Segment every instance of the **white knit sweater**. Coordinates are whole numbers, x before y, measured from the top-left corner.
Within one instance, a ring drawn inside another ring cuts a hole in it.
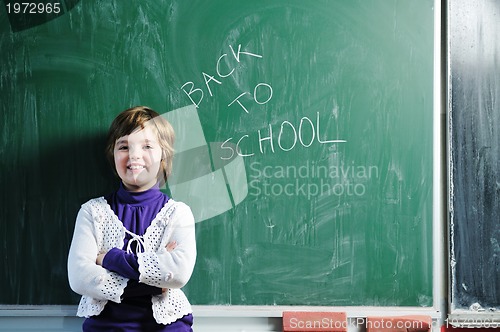
[[[144,252],[137,254],[138,258],[140,277],[139,281],[152,286],[169,289],[161,295],[152,297],[152,307],[155,320],[161,324],[168,324],[192,312],[191,307],[186,297],[180,288],[186,284],[192,273],[196,258],[195,228],[193,215],[189,207],[183,203],[170,199],[160,211],[147,229],[142,239],[144,246]],[[68,275],[71,288],[77,293],[82,295],[77,314],[81,317],[87,317],[99,314],[104,308],[105,304],[109,301],[120,303],[123,292],[127,284],[128,279],[114,272],[111,272],[96,264],[96,258],[100,253],[104,253],[113,248],[122,248],[124,244],[125,228],[104,198],[100,197],[89,201],[83,204],[77,216],[75,228],[68,258]],[[173,241],[177,242],[176,248],[170,252],[165,249],[166,245]]]

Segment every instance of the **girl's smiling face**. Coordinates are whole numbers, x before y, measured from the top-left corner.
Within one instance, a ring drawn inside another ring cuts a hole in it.
[[[115,143],[114,150],[114,159],[116,170],[126,189],[133,192],[138,192],[147,190],[157,184],[162,156],[162,150],[155,132],[147,126],[143,129],[135,131],[128,135],[118,138]]]

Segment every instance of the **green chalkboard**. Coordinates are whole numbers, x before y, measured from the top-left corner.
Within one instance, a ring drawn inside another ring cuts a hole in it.
[[[123,1],[84,1],[62,1],[59,15],[15,14],[9,0],[0,5],[0,94],[1,106],[0,242],[2,247],[0,281],[0,304],[77,304],[78,296],[69,289],[66,273],[66,260],[77,211],[86,200],[112,191],[118,185],[103,157],[105,131],[117,112],[134,105],[148,105],[170,119],[177,131],[177,160],[167,190],[175,199],[188,201],[195,213],[198,256],[195,271],[185,290],[192,304],[231,305],[432,306],[432,257],[433,0],[347,0]]]

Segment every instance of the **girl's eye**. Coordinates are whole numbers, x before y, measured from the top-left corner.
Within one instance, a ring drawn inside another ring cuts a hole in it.
[[[120,146],[119,145],[118,150],[126,150],[129,148],[126,146]]]
[[[151,145],[146,145],[145,148],[148,149],[153,149],[153,146]]]

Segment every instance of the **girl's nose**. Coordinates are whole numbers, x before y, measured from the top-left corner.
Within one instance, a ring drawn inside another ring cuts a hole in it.
[[[133,148],[129,148],[129,158],[132,160],[136,160],[140,158],[139,149]]]

